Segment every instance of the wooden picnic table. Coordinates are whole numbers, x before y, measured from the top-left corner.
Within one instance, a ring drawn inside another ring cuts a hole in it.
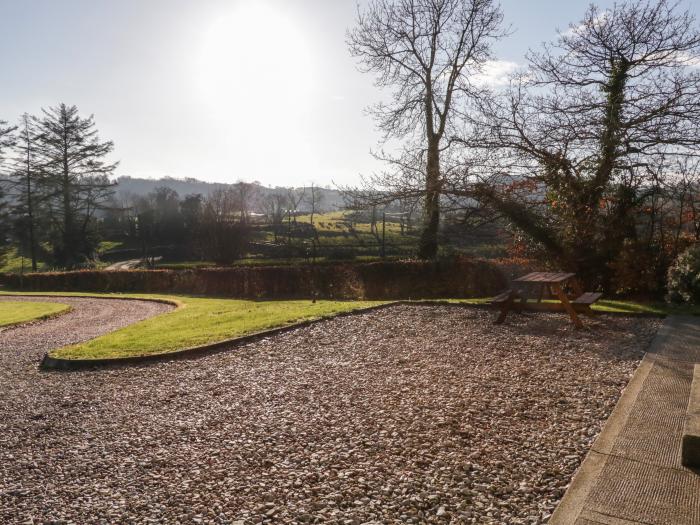
[[[500,306],[501,312],[495,324],[502,323],[510,311],[535,310],[564,311],[568,313],[572,322],[577,328],[581,328],[583,325],[577,313],[592,314],[590,306],[600,298],[602,294],[589,292],[584,293],[574,273],[566,272],[533,272],[513,280],[514,284],[536,287],[538,301],[534,304],[527,301],[527,294],[514,290],[508,290],[493,299],[493,303]],[[541,303],[545,296],[558,299],[559,303]],[[570,296],[565,292],[567,287],[571,289],[574,295]]]

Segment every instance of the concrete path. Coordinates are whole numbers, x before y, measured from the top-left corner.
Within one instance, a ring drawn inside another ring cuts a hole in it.
[[[691,386],[694,363],[700,362],[700,317],[672,316],[664,322],[650,349],[574,479],[550,523],[560,525],[628,525],[632,524],[663,525],[700,524],[700,473],[681,466],[681,439]]]

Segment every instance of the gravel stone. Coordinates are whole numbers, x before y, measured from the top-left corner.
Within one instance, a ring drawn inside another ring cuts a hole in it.
[[[87,311],[0,333],[0,523],[214,523],[244,525],[264,523],[332,523],[343,524],[418,523],[545,524],[639,362],[658,327],[658,319],[600,316],[575,331],[565,316],[548,314],[513,315],[501,326],[492,325],[494,313],[483,309],[440,306],[400,306],[331,320],[195,360],[65,373],[39,371],[37,365],[44,351],[77,336],[88,336],[89,313],[98,308],[134,308],[130,314],[113,312],[103,318],[106,328],[112,318],[144,315],[140,306],[77,303]],[[65,323],[38,337],[38,327],[61,320]],[[68,316],[85,316],[72,325]]]

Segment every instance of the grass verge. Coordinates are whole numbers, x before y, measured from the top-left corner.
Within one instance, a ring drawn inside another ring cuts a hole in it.
[[[71,307],[65,304],[36,302],[18,302],[12,301],[4,302],[0,302],[0,328],[55,316],[70,311]]]
[[[179,305],[175,310],[134,324],[84,343],[69,346],[49,352],[52,357],[67,359],[95,359],[118,358],[166,353],[217,342],[248,334],[310,320],[333,316],[337,314],[381,304],[376,301],[318,301],[314,303],[308,300],[259,301],[181,296],[139,294],[128,294],[57,293],[52,295],[58,295],[165,300]]]
[[[337,314],[381,304],[381,301],[320,301],[313,303],[307,300],[275,301],[259,301],[167,295],[135,294],[57,293],[49,295],[104,297],[166,300],[179,306],[176,310],[132,325],[87,342],[58,349],[51,352],[52,357],[67,359],[95,359],[127,357],[168,353],[196,346],[204,345],[298,322],[333,316]],[[597,312],[608,313],[669,315],[700,315],[700,306],[678,306],[661,303],[642,303],[630,301],[601,300],[593,307]],[[488,303],[489,299],[448,300],[454,303],[481,305]],[[43,305],[55,307],[53,303],[18,303],[22,305]],[[15,292],[20,295],[47,295],[42,293],[30,294]]]
[[[604,300],[599,301],[592,306],[592,310],[602,313],[657,315],[663,316],[672,315],[700,315],[700,305],[689,305],[685,304],[679,305],[671,304],[663,302],[641,302],[622,300]],[[489,304],[491,298],[478,298],[474,299],[461,299],[449,300],[452,302],[465,304],[482,305]],[[557,302],[553,301],[545,300],[544,302]]]

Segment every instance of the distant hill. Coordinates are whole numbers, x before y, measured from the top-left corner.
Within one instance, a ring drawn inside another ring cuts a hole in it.
[[[132,195],[143,196],[160,187],[167,187],[177,192],[180,197],[193,194],[201,194],[205,197],[215,190],[233,186],[233,184],[217,183],[206,182],[191,178],[180,179],[169,177],[155,179],[137,178],[123,175],[116,180],[117,185],[116,190],[118,198],[122,198]],[[341,194],[338,190],[321,188],[322,196],[321,209],[328,211],[340,209],[345,205]],[[257,188],[258,197],[262,198],[271,192],[286,191],[286,187],[269,188],[256,183],[252,183]],[[303,204],[300,211],[304,211]]]

